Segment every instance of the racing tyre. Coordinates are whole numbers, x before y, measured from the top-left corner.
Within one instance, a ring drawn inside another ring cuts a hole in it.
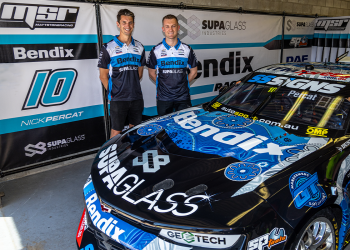
[[[291,249],[296,250],[304,250],[308,249],[313,250],[334,250],[338,249],[335,242],[338,242],[338,224],[335,217],[329,209],[324,209],[314,215],[303,227],[297,235],[295,239]]]

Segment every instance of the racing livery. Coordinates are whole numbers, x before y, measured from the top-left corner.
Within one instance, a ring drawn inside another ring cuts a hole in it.
[[[348,82],[347,68],[343,65],[327,64],[293,63],[268,66],[251,73],[243,78],[241,82],[225,89],[211,102],[147,121],[106,142],[99,151],[93,163],[91,174],[84,187],[85,207],[77,233],[77,249],[135,249],[139,250],[236,249],[260,250],[271,249],[344,249],[350,241],[349,187],[350,179],[350,138],[348,134],[350,102],[346,98],[350,96],[350,86]],[[327,78],[331,73],[335,79]]]

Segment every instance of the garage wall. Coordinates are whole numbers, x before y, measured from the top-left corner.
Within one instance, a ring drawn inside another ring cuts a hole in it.
[[[137,0],[130,0],[127,2],[144,3],[178,4],[182,3],[188,6],[195,7],[201,7],[239,9],[241,6],[243,10],[251,11],[255,11],[280,14],[284,12],[287,14],[300,15],[314,15],[318,14],[318,16],[346,16],[350,15],[350,0],[155,0],[151,1]]]

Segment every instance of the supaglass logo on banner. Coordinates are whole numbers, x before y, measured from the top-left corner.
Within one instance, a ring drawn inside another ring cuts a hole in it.
[[[17,3],[2,3],[0,13],[0,27],[19,28],[28,28],[32,29],[39,28],[74,28],[79,11],[79,7],[68,6],[50,5],[27,4]]]
[[[29,157],[33,157],[34,155],[38,154],[42,155],[43,154],[49,150],[53,150],[61,148],[68,147],[70,143],[85,140],[85,134],[84,134],[76,136],[52,141],[46,143],[44,142],[39,142],[36,144],[29,144],[24,148],[25,152],[25,156]]]
[[[37,70],[35,73],[25,101],[22,110],[37,108],[39,106],[39,102],[43,106],[48,106],[61,105],[68,101],[72,92],[78,73],[75,69],[71,68],[66,69],[46,70]]]
[[[242,21],[220,20],[200,20],[197,16],[193,15],[186,19],[183,15],[179,14],[177,17],[180,25],[180,30],[179,39],[182,39],[188,36],[194,40],[201,35],[227,35],[227,31],[242,30],[246,30],[246,21]]]

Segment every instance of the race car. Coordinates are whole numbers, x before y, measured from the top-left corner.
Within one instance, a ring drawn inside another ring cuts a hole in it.
[[[350,69],[347,65],[316,63],[289,63],[267,66],[248,74],[239,82],[223,89],[211,102],[146,121],[107,141],[98,152],[92,166],[91,173],[84,187],[85,206],[76,237],[78,250],[102,249],[107,250],[123,249],[148,250],[184,250],[225,249],[229,250],[302,249],[344,249],[350,242],[349,220],[350,146],[349,123]]]

